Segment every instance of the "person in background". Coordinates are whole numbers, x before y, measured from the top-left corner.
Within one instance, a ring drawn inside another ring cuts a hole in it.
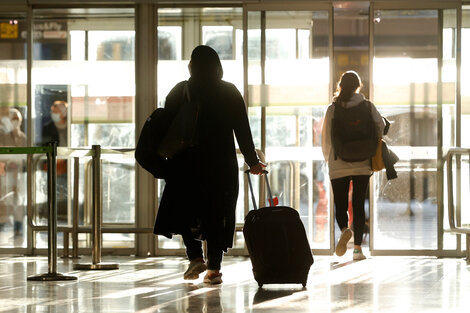
[[[42,133],[42,145],[46,145],[51,142],[57,142],[57,146],[68,146],[67,137],[67,114],[68,106],[67,102],[59,100],[55,100],[50,108],[51,121],[43,126]]]
[[[353,162],[347,162],[336,156],[332,142],[332,122],[334,115],[335,105],[340,105],[346,108],[350,108],[361,104],[365,99],[364,95],[360,93],[362,85],[359,75],[353,71],[347,71],[342,75],[337,87],[337,91],[332,103],[328,106],[322,129],[322,151],[325,159],[328,164],[329,174],[334,195],[335,213],[336,220],[341,231],[341,235],[336,247],[335,251],[338,256],[344,255],[347,250],[347,244],[353,234],[350,228],[348,228],[348,195],[351,180],[353,188],[352,193],[354,244],[353,260],[359,260],[365,259],[361,246],[362,242],[365,222],[365,211],[364,207],[366,195],[368,189],[369,179],[372,174],[371,164],[369,158],[363,161]],[[382,134],[385,125],[381,115],[371,102],[370,109],[371,116],[375,126],[377,134]]]
[[[173,234],[181,234],[183,239],[190,264],[184,275],[184,279],[191,280],[197,279],[200,273],[208,270],[203,283],[214,284],[222,283],[221,263],[224,251],[232,247],[235,228],[235,212],[239,186],[239,168],[234,140],[234,133],[251,174],[261,174],[264,166],[259,160],[254,146],[245,104],[242,96],[234,85],[222,80],[223,71],[219,57],[213,49],[207,46],[198,46],[193,50],[188,68],[190,72],[189,80],[178,83],[170,92],[166,98],[165,109],[175,116],[181,106],[185,88],[188,88],[192,103],[197,103],[196,145],[168,158],[166,183],[156,219],[154,233],[171,238]],[[207,242],[207,264],[203,258],[202,240]]]
[[[23,193],[19,192],[22,174],[24,166],[23,161],[19,158],[15,158],[10,155],[6,155],[7,159],[0,159],[0,231],[3,229],[10,216],[13,216],[13,224],[14,238],[18,238],[22,236],[23,232],[24,206],[24,200]],[[0,110],[0,146],[5,147],[21,147],[26,145],[26,135],[21,131],[22,117],[20,111],[14,108],[2,107]]]

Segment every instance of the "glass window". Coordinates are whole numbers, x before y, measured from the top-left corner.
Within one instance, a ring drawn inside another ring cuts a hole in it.
[[[470,132],[470,90],[466,87],[470,85],[470,5],[466,5],[462,7],[462,14],[461,45],[461,126],[461,146],[466,148],[470,147],[470,139],[468,135]],[[465,204],[470,203],[470,193],[467,191],[470,190],[470,167],[469,169],[470,160],[466,156],[462,157],[461,166],[462,179],[461,184],[461,203],[463,204],[461,207],[461,221],[462,225],[470,225],[470,213]],[[465,247],[465,236],[462,236],[462,247]],[[454,184],[454,189],[456,189],[456,184]],[[453,203],[457,203],[455,199]]]
[[[182,44],[182,40],[181,35],[182,27],[178,26],[158,26],[158,60],[181,60]]]
[[[134,60],[135,58],[134,52],[135,40],[135,31],[88,31],[88,61],[109,60],[115,60],[119,61]]]
[[[211,47],[218,53],[220,60],[233,60],[233,46],[232,48],[233,40],[233,26],[203,26],[202,29],[203,40],[203,44]]]
[[[387,250],[430,249],[437,249],[437,141],[438,95],[437,91],[438,77],[438,12],[434,10],[415,10],[393,11],[378,11],[374,14],[381,17],[374,26],[374,53],[373,66],[374,102],[382,115],[386,117],[393,123],[385,139],[392,150],[398,154],[400,160],[395,166],[399,177],[392,181],[387,181],[384,171],[375,175],[374,193],[376,198],[374,232],[374,248]],[[453,91],[448,99],[443,99],[444,103],[455,104]],[[448,107],[443,104],[443,111]]]
[[[57,141],[59,146],[79,148],[100,145],[104,148],[135,148],[135,33],[133,9],[109,9],[93,8],[85,11],[80,9],[37,9],[33,11],[34,47],[32,74],[34,144],[42,145],[50,141]],[[103,205],[103,223],[134,224],[135,218],[134,193],[135,193],[134,160],[130,161],[125,158],[108,160],[108,156],[103,152],[102,179]],[[58,220],[60,224],[70,224],[72,216],[73,160],[59,154],[58,159]],[[88,188],[91,182],[90,159],[82,159],[80,163],[80,224],[89,224],[91,213],[90,203],[84,202],[84,192],[91,192]],[[39,158],[36,162],[36,212],[39,212],[38,221],[42,221],[45,202],[44,187],[45,183],[44,160]],[[114,242],[110,233],[102,244],[108,245]],[[38,234],[38,246],[45,244]],[[134,238],[128,234],[123,237]],[[133,246],[132,239],[128,243]]]
[[[325,166],[320,148],[320,139],[323,116],[326,106],[329,102],[330,76],[330,61],[327,53],[322,53],[328,45],[328,11],[268,11],[264,12],[248,12],[248,86],[250,122],[256,139],[265,136],[266,150],[266,159],[269,163],[271,187],[280,204],[298,209],[313,249],[329,249],[329,186]],[[261,131],[260,122],[265,111],[265,134]],[[260,28],[265,17],[266,30]],[[262,44],[264,43],[266,56],[262,55]],[[265,31],[265,43],[262,42],[262,31]],[[262,67],[264,57],[264,74]]]
[[[234,84],[243,95],[243,66],[242,49],[235,51],[236,47],[241,47],[242,39],[242,17],[242,8],[190,8],[176,9],[158,8],[158,43],[159,47],[158,66],[158,106],[163,107],[167,95],[174,86],[181,81],[189,79],[188,66],[192,50],[197,46],[202,44],[210,46],[219,54],[224,72],[223,80]],[[175,236],[176,239],[169,240],[159,235],[158,244],[159,249],[176,249],[184,247],[179,236]],[[244,200],[238,202],[243,213],[244,207]],[[238,218],[243,221],[244,213]],[[159,189],[162,190],[163,185],[159,183]]]
[[[462,38],[461,43],[461,57],[462,55],[461,64],[461,94],[462,110],[461,123],[462,127],[461,131],[462,137],[462,147],[470,147],[470,137],[464,135],[470,133],[470,90],[464,86],[470,86],[470,17],[469,19],[470,6],[464,6],[463,9],[462,31],[461,34]]]
[[[0,147],[27,146],[26,134],[27,102],[26,43],[26,18],[21,14],[1,12],[0,17]],[[0,248],[11,247],[26,247],[26,242],[26,155],[0,155]]]
[[[179,82],[189,78],[188,64],[193,48],[201,44],[209,45],[217,51],[221,60],[224,71],[223,79],[235,84],[243,95],[243,58],[235,58],[235,46],[233,32],[238,28],[241,32],[242,8],[195,8],[173,9],[159,8],[158,41],[159,48],[158,71],[158,106],[162,107],[169,91]],[[183,37],[183,27],[191,27],[191,35],[187,34]]]

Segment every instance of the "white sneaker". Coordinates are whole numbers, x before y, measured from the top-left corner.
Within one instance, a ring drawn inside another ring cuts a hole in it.
[[[352,231],[348,228],[347,228],[343,230],[339,240],[336,247],[335,251],[336,255],[341,256],[342,256],[346,253],[347,249],[347,244],[351,238],[352,236]]]
[[[366,259],[366,257],[362,252],[362,251],[358,249],[354,249],[353,256],[353,260],[356,260],[357,261]]]

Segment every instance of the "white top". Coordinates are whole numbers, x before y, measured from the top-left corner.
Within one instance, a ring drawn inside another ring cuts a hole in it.
[[[357,162],[346,162],[337,157],[336,160],[331,141],[331,126],[334,115],[334,105],[330,104],[327,109],[322,129],[322,150],[324,157],[327,162],[329,170],[329,175],[330,179],[334,179],[354,175],[371,175],[372,172],[370,164],[370,160],[368,160]],[[381,115],[377,110],[375,106],[371,102],[371,114],[376,126],[380,138],[382,136],[385,125],[385,123]],[[363,101],[366,98],[361,94],[355,93],[345,105],[346,108],[354,107]]]

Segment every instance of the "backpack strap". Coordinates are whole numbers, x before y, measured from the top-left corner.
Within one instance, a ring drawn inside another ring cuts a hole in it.
[[[334,126],[332,122],[331,133],[330,137],[332,138],[332,142],[331,144],[333,149],[334,155],[334,160],[336,161],[338,157],[334,148],[333,141],[334,140],[333,133]],[[334,121],[336,119],[337,113],[337,103],[335,102],[333,102],[334,109],[334,113],[332,121]]]
[[[334,121],[337,117],[338,108],[342,109],[346,109],[341,104],[335,101],[335,102],[332,103],[334,107],[334,112],[333,119]],[[334,155],[334,160],[336,161],[338,158],[338,156],[334,147],[333,143],[332,143]],[[332,125],[331,131],[331,135],[332,141],[334,137],[333,134],[334,125]]]
[[[189,89],[189,82],[187,81],[186,80],[184,86],[183,90],[183,94],[182,103],[184,103],[185,99],[186,98],[189,104],[190,101],[191,103],[191,97]]]
[[[188,104],[191,98],[190,99],[189,87],[189,83],[187,80],[182,82],[183,86],[183,89],[181,94],[179,95],[181,96],[180,100],[176,101],[176,105],[175,105],[170,109],[171,115],[170,113],[170,118],[173,119],[178,113],[186,101]]]
[[[371,108],[372,104],[370,100],[366,99],[363,100],[366,101],[366,102],[368,106],[371,118],[371,119],[375,124],[372,114],[372,110]],[[386,124],[388,123],[388,127],[387,125],[385,130],[384,128],[384,136],[388,131],[388,129],[390,125],[389,121],[384,117],[382,117]],[[377,128],[375,128],[376,132],[377,138],[381,138],[383,136],[377,133]]]

